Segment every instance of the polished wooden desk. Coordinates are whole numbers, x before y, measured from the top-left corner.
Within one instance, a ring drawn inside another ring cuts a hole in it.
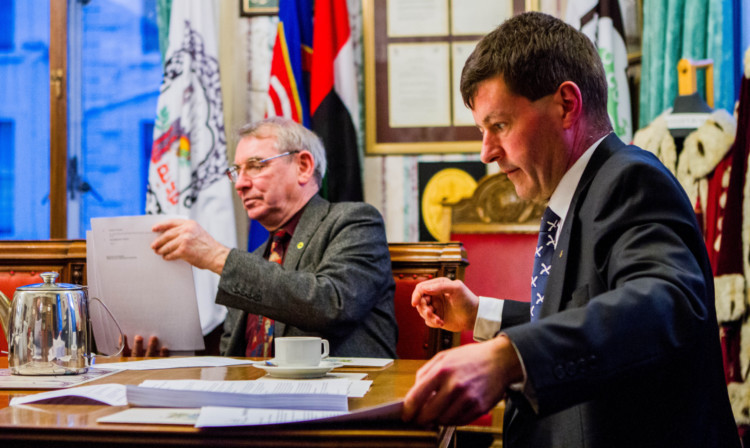
[[[336,447],[367,446],[380,448],[401,446],[418,447],[446,446],[452,437],[453,428],[427,429],[399,422],[368,422],[340,424],[295,424],[255,427],[211,428],[199,429],[184,426],[152,425],[100,424],[95,421],[100,417],[121,411],[127,407],[80,405],[28,405],[8,407],[11,397],[27,395],[36,391],[18,391],[0,390],[0,438],[2,446],[40,446],[61,447],[86,445],[114,447],[146,445],[151,446],[211,446]],[[366,372],[374,384],[364,398],[349,398],[350,411],[402,399],[414,381],[416,370],[426,361],[418,360],[396,360],[392,365],[384,368],[350,368],[337,371]],[[242,366],[132,371],[123,371],[85,385],[108,383],[137,384],[147,379],[246,380],[260,378],[266,372],[248,365]],[[0,367],[7,367],[7,358],[0,358]]]

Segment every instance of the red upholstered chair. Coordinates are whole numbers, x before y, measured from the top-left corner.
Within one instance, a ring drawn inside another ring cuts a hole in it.
[[[391,257],[393,274],[396,285],[394,300],[396,317],[399,328],[399,338],[397,346],[397,357],[404,359],[429,359],[438,351],[454,346],[457,341],[452,333],[427,327],[417,312],[411,305],[411,295],[418,282],[437,277],[445,277],[463,280],[465,269],[468,264],[465,251],[460,243],[416,242],[418,243],[390,243],[389,248]]]
[[[40,273],[50,271],[59,272],[58,282],[86,285],[85,271],[86,255],[85,240],[46,240],[44,241],[0,241],[0,289],[11,301],[16,288],[30,284],[41,283]],[[7,356],[7,341],[3,335],[0,339],[0,355]]]

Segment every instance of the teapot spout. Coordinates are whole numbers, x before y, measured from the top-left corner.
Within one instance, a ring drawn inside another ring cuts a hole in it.
[[[11,303],[9,299],[0,290],[0,323],[2,324],[2,328],[7,341],[8,338],[8,329],[10,321],[11,307]]]

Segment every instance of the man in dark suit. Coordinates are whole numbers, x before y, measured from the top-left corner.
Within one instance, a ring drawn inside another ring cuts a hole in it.
[[[484,413],[504,397],[508,399],[503,433],[505,447],[739,447],[739,441],[724,380],[714,302],[713,280],[703,240],[688,198],[674,177],[650,153],[623,143],[613,134],[607,113],[607,86],[600,58],[587,37],[559,20],[541,13],[525,13],[510,19],[480,41],[462,69],[461,92],[483,136],[481,159],[486,163],[496,162],[512,182],[520,197],[549,203],[538,254],[549,245],[551,260],[542,262],[532,281],[533,303],[477,297],[461,282],[438,278],[418,285],[411,300],[428,325],[453,331],[474,330],[475,336],[486,341],[441,352],[419,371],[415,384],[405,399],[403,419],[425,423],[464,424]]]
[[[250,218],[256,220],[272,233],[269,242],[251,253],[222,246],[193,220],[169,220],[155,226],[153,230],[161,233],[151,247],[167,260],[182,259],[200,268],[212,270],[221,276],[216,302],[230,307],[221,344],[221,353],[228,356],[272,356],[273,337],[290,336],[319,336],[329,340],[331,355],[394,358],[396,354],[397,327],[393,302],[394,284],[382,217],[373,206],[363,203],[330,203],[318,195],[326,167],[325,151],[318,136],[291,120],[275,117],[241,128],[234,166],[227,171]]]

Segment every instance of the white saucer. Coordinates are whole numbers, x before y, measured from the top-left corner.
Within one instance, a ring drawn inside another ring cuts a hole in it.
[[[265,362],[258,362],[251,364],[255,367],[265,370],[270,376],[280,378],[290,378],[299,379],[318,378],[324,376],[330,371],[335,368],[343,366],[343,363],[338,363],[323,361],[317,366],[306,366],[302,367],[294,366],[279,366],[269,365]]]

